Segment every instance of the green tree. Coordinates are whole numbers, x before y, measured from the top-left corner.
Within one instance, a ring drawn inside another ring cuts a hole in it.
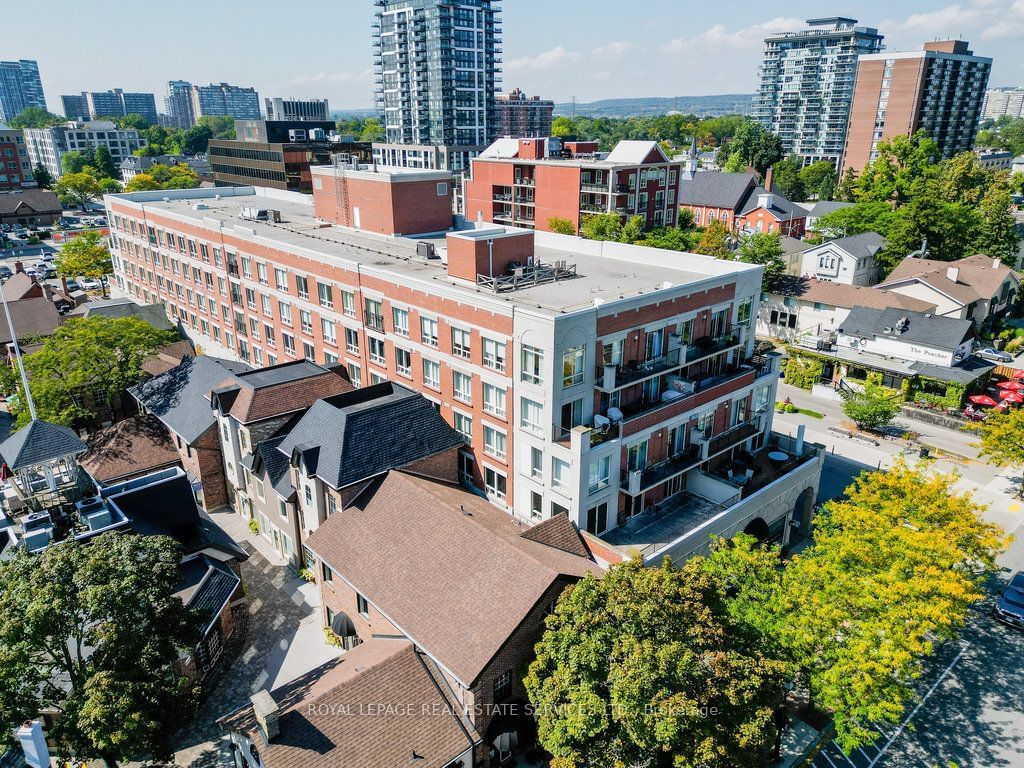
[[[992,411],[985,420],[971,425],[976,428],[979,438],[977,445],[981,454],[989,463],[1017,467],[1024,466],[1024,409],[1010,409],[1005,412]],[[1017,493],[1024,498],[1024,478]]]
[[[376,142],[383,141],[386,137],[386,129],[378,118],[368,118],[364,121],[362,130],[358,135],[358,140],[364,142]]]
[[[692,209],[686,207],[682,207],[678,209],[676,220],[676,226],[682,230],[689,230],[695,227],[695,216]]]
[[[0,717],[8,732],[46,707],[56,707],[61,711],[48,735],[56,742],[61,756],[100,757],[110,765],[147,756],[160,761],[171,759],[171,736],[195,709],[197,689],[175,666],[181,651],[190,648],[200,639],[197,629],[206,618],[187,609],[176,595],[180,578],[180,549],[171,537],[105,533],[85,545],[70,539],[35,556],[15,547],[10,559],[0,563],[0,670]]]
[[[899,394],[888,388],[868,382],[862,391],[842,390],[843,411],[858,427],[873,431],[879,431],[889,425],[898,413],[900,407]]]
[[[127,115],[115,117],[114,120],[118,127],[124,130],[131,129],[142,131],[152,126],[142,115],[136,113],[132,113]]]
[[[16,129],[39,128],[46,128],[65,124],[67,120],[63,117],[50,112],[42,108],[33,106],[27,108],[13,118],[9,122],[10,127]]]
[[[531,701],[539,713],[538,731],[541,744],[553,755],[552,768],[606,768],[610,766],[671,766],[675,768],[737,768],[761,766],[775,740],[775,712],[781,701],[788,666],[774,654],[772,641],[733,619],[724,603],[720,585],[693,559],[676,570],[667,559],[661,567],[645,567],[638,559],[613,567],[600,579],[589,576],[568,590],[557,603],[524,682]]]
[[[575,126],[570,118],[563,116],[555,117],[552,124],[551,135],[557,137],[569,136],[575,134]]]
[[[71,278],[83,277],[100,280],[102,284],[104,298],[107,291],[107,276],[113,271],[112,258],[106,244],[106,239],[97,231],[89,231],[70,239],[62,248],[56,262],[56,269],[59,275]]]
[[[908,202],[918,189],[915,185],[921,178],[937,176],[937,164],[941,156],[938,146],[925,132],[920,131],[912,136],[897,136],[879,143],[877,149],[878,156],[857,179],[857,199],[861,201],[884,201],[898,207]]]
[[[818,200],[832,200],[836,190],[836,170],[830,161],[818,161],[809,164],[800,170],[800,177],[804,190],[805,195]]]
[[[190,127],[182,132],[178,138],[180,153],[189,156],[193,156],[207,153],[209,141],[214,138],[214,132],[211,126],[207,125],[196,125]],[[165,153],[167,154],[178,154],[176,153]]]
[[[216,116],[207,115],[197,118],[197,125],[209,127],[213,132],[213,137],[219,139],[236,139],[236,134],[234,122],[234,118],[230,116]]]
[[[111,420],[125,390],[139,381],[143,374],[141,364],[161,346],[175,340],[178,336],[172,331],[162,331],[135,317],[114,318],[101,316],[67,319],[55,332],[44,340],[40,349],[24,358],[39,418],[71,427],[86,419]],[[26,407],[17,411],[18,424],[27,423],[29,417]]]
[[[1003,186],[993,186],[981,199],[979,211],[980,219],[974,249],[992,258],[998,258],[1009,267],[1016,267],[1020,236],[1017,229],[1017,223],[1012,211],[1012,199],[1009,190]]]
[[[129,192],[150,191],[162,189],[162,185],[151,175],[147,173],[141,172],[131,178],[125,186],[125,191]]]
[[[704,230],[698,243],[694,250],[696,253],[721,258],[732,258],[732,252],[730,245],[731,236],[728,229],[721,221],[715,220]]]
[[[83,172],[88,164],[86,156],[81,151],[73,150],[65,153],[61,158],[62,173],[79,173]]]
[[[576,230],[575,225],[570,220],[557,217],[551,217],[548,221],[548,227],[553,232],[566,235],[576,235]]]
[[[622,229],[620,236],[620,241],[628,244],[635,243],[643,237],[646,224],[646,220],[644,216],[636,215],[628,218]]]
[[[198,173],[186,163],[182,162],[171,165],[154,164],[147,173],[164,189],[191,189],[199,186],[200,180]]]
[[[37,163],[33,169],[33,176],[37,184],[39,189],[52,189],[54,182],[53,178],[50,173],[41,163]]]
[[[773,182],[783,196],[792,201],[799,202],[804,200],[806,196],[805,189],[801,173],[800,161],[793,157],[789,157],[779,161],[773,167]]]
[[[681,229],[673,227],[657,227],[645,233],[636,243],[644,246],[679,251],[692,251],[697,245],[701,234],[693,229]]]
[[[962,152],[942,164],[940,180],[940,188],[944,200],[948,202],[978,205],[984,196],[992,180],[993,174],[983,166],[976,152]]]
[[[728,154],[726,161],[723,166],[723,172],[730,173],[740,173],[746,170],[747,166],[741,153],[737,151]]]
[[[121,182],[113,178],[102,178],[97,181],[101,194],[113,194],[120,193],[123,189]]]
[[[99,178],[117,178],[120,174],[120,170],[115,164],[112,156],[108,148],[104,145],[99,145],[94,152],[95,166]]]
[[[584,216],[582,220],[581,235],[587,239],[596,240],[620,240],[622,233],[622,224],[621,217],[615,213],[606,213],[602,214],[592,214]]]
[[[65,206],[72,207],[78,206],[85,210],[89,203],[102,193],[98,182],[93,173],[83,172],[64,173],[57,181],[54,190],[58,197]]]
[[[746,263],[763,265],[765,268],[762,280],[762,290],[768,292],[774,291],[778,286],[781,279],[786,274],[786,263],[783,258],[784,252],[781,243],[781,234],[777,232],[766,233],[756,232],[741,239],[738,251],[739,260]]]
[[[728,146],[731,153],[739,153],[744,166],[752,166],[763,176],[769,168],[781,160],[783,156],[781,139],[775,134],[767,130],[753,121],[746,121],[738,128]]]
[[[848,168],[843,175],[836,192],[836,199],[843,202],[857,202],[857,176],[853,168]]]

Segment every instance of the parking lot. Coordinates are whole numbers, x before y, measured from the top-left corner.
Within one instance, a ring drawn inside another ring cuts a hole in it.
[[[101,209],[84,214],[79,211],[65,211],[58,226],[31,229],[12,225],[3,225],[7,229],[0,231],[0,281],[6,280],[14,273],[16,263],[20,262],[26,272],[57,287],[62,287],[54,266],[64,242],[81,232],[104,228],[108,225]],[[68,291],[83,290],[99,290],[102,286],[98,280],[69,280]]]

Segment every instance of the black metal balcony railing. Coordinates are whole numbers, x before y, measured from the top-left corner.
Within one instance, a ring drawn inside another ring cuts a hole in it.
[[[700,445],[694,444],[686,448],[669,458],[644,468],[641,472],[640,485],[640,492],[644,491],[681,473],[699,465],[702,461]],[[624,469],[621,476],[621,487],[628,490],[631,471]]]
[[[621,363],[616,366],[615,387],[619,388],[682,366],[680,350],[677,349],[655,358],[649,360]],[[604,363],[598,367],[596,372],[599,383],[604,377]]]
[[[365,325],[370,328],[382,332],[384,331],[384,321],[382,315],[367,311],[364,313],[365,319]]]
[[[739,344],[739,338],[737,334],[726,334],[715,337],[705,337],[695,340],[687,347],[686,362],[690,363],[695,361],[726,350]]]
[[[709,457],[713,456],[745,441],[757,434],[758,430],[758,422],[752,419],[734,426],[714,437],[709,441]]]
[[[645,396],[631,403],[621,405],[619,409],[623,412],[624,421],[629,421],[659,409],[685,403],[696,394],[732,381],[752,373],[754,369],[745,365],[740,366],[729,366],[720,373],[695,382],[693,392],[684,396],[664,401],[660,395],[652,400]]]

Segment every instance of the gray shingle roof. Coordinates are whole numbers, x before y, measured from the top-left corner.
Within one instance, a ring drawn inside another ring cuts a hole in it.
[[[87,317],[97,315],[113,318],[130,317],[137,317],[160,330],[171,330],[176,327],[167,317],[164,308],[161,304],[144,305],[138,304],[127,299],[116,298],[107,300],[88,302],[70,314],[80,314]]]
[[[290,458],[295,450],[304,455],[308,470],[315,460],[315,475],[332,487],[337,489],[436,454],[462,444],[463,440],[423,396],[397,384],[387,382],[317,401],[283,440],[278,450]]]
[[[34,189],[0,195],[0,216],[17,214],[26,215],[34,212],[41,213],[62,213],[62,207],[55,193],[49,190]]]
[[[773,189],[771,203],[766,209],[778,219],[785,219],[789,218],[798,219],[806,218],[807,214],[806,210],[791,202],[780,194],[777,190]],[[769,194],[766,188],[759,186],[752,188],[750,193],[742,203],[738,214],[745,215],[761,207],[759,201],[759,196]]]
[[[220,611],[238,587],[240,580],[230,567],[202,553],[198,557],[182,562],[182,578],[178,585],[177,593],[182,599],[186,606],[197,610],[209,631],[209,624],[218,618]]]
[[[834,201],[817,201],[809,211],[808,216],[817,218],[828,214],[840,209],[852,206],[853,203]]]
[[[171,431],[189,443],[199,438],[216,420],[210,405],[209,395],[212,390],[236,382],[235,373],[248,370],[248,366],[205,356],[184,359],[181,364],[161,375],[143,382],[128,391],[144,407],[163,422]]]
[[[283,436],[263,441],[256,446],[256,454],[259,462],[257,466],[266,472],[267,478],[276,493],[286,499],[290,498],[294,493],[289,470],[290,466],[289,457],[277,449],[285,439]]]
[[[751,173],[731,173],[712,171],[701,171],[696,174],[692,180],[679,182],[679,203],[683,205],[704,205],[736,210],[746,198],[750,190],[756,186],[755,176]]]
[[[839,330],[844,334],[866,338],[883,337],[897,339],[906,343],[917,343],[943,350],[954,350],[973,333],[973,325],[971,321],[920,313],[901,309],[891,308],[880,311],[859,306],[853,308]],[[904,317],[909,321],[904,331],[898,334],[889,329],[895,329]]]
[[[871,231],[827,241],[821,245],[830,244],[840,248],[856,258],[871,257],[885,247],[885,238],[877,233]],[[812,247],[806,250],[813,250]],[[822,246],[813,246],[817,248]]]
[[[88,448],[72,429],[36,419],[10,437],[0,445],[0,455],[9,468],[13,471],[47,462],[66,456],[83,454]]]

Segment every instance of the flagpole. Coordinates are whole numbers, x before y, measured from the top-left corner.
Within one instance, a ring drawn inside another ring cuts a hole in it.
[[[27,374],[24,366],[19,344],[6,298],[2,283],[0,283],[0,302],[2,302],[13,345],[17,363],[22,381],[26,399],[29,409],[31,420],[36,420],[36,412],[29,385]]]

